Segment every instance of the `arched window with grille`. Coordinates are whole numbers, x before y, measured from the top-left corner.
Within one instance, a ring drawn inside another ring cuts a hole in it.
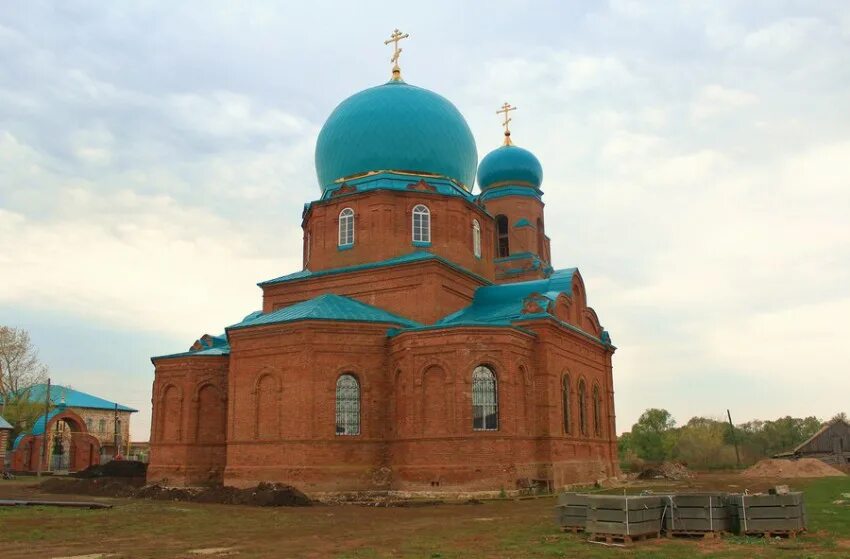
[[[359,435],[360,431],[360,388],[359,383],[355,377],[349,373],[345,373],[338,378],[336,385],[336,435]]]
[[[412,240],[416,243],[431,243],[430,210],[424,205],[420,204],[414,207],[412,214]]]
[[[582,435],[587,435],[587,398],[585,381],[581,380],[579,383],[578,394],[580,429]]]
[[[91,433],[93,430],[93,420],[90,418],[86,418],[85,421],[86,428],[87,432]]]
[[[339,215],[339,240],[338,245],[341,247],[354,245],[354,220],[355,218],[353,209],[349,208],[344,208]]]
[[[496,216],[496,257],[501,258],[506,257],[510,255],[509,242],[508,218],[504,215],[501,214]]]
[[[106,433],[106,431],[107,423],[105,419],[100,419],[99,421],[98,428],[98,432],[101,433]]]
[[[570,382],[569,375],[565,374],[562,378],[562,397],[563,419],[564,432],[567,434],[571,433],[571,421]]]
[[[592,392],[593,418],[594,424],[594,432],[595,436],[600,437],[602,433],[601,404],[601,400],[598,385],[594,385]]]
[[[473,220],[472,224],[472,228],[473,252],[476,258],[481,258],[481,231],[480,224],[477,220]]]
[[[489,367],[481,365],[474,369],[472,377],[473,430],[498,430],[499,419],[498,414],[498,389],[496,375]]]

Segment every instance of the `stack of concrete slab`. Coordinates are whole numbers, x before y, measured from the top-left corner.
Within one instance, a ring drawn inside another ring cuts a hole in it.
[[[664,514],[664,529],[668,536],[679,535],[701,535],[706,538],[719,536],[730,530],[730,516],[725,493],[694,493],[690,494],[675,494],[664,497],[667,507]]]
[[[588,496],[576,493],[563,493],[559,495],[556,507],[555,506],[556,521],[563,530],[576,532],[585,530],[587,519],[587,504]]]
[[[615,541],[622,541],[626,543],[660,535],[665,505],[663,498],[658,496],[626,496],[604,495],[589,495],[587,499],[587,519],[586,530],[593,540],[610,542]]]
[[[793,537],[806,530],[806,513],[802,492],[791,492],[786,494],[736,494],[727,496],[733,530],[739,534],[772,536],[777,535],[785,535]]]

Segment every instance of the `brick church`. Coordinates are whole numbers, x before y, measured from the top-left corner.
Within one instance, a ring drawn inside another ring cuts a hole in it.
[[[303,207],[303,270],[261,282],[262,307],[216,336],[204,335],[186,352],[151,358],[155,367],[149,482],[184,485],[218,482],[243,487],[270,480],[291,484],[308,493],[378,490],[421,491],[514,490],[540,484],[551,488],[608,477],[618,473],[611,357],[616,349],[587,300],[584,282],[577,268],[554,270],[545,225],[541,164],[533,154],[511,142],[509,104],[503,106],[505,141],[479,161],[475,141],[466,120],[450,101],[431,91],[404,82],[398,66],[400,32],[394,33],[393,79],[350,96],[333,110],[318,136],[315,159],[320,196]]]

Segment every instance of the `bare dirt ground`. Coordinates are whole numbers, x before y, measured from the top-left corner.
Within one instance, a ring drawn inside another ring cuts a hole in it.
[[[366,507],[351,505],[321,505],[297,508],[275,508],[46,494],[30,479],[0,482],[0,498],[92,500],[114,504],[112,510],[0,507],[0,556],[4,559],[66,557],[103,554],[117,558],[263,557],[348,558],[402,557],[421,558],[539,558],[548,557],[733,558],[778,557],[847,558],[850,554],[850,502],[834,504],[850,493],[850,477],[817,479],[746,478],[737,473],[697,474],[683,481],[641,481],[605,490],[611,492],[724,490],[736,492],[764,490],[780,482],[805,491],[810,515],[810,534],[795,541],[730,537],[721,541],[653,540],[626,550],[588,544],[581,535],[563,534],[553,522],[554,497],[486,501],[481,504],[446,504],[407,508]]]

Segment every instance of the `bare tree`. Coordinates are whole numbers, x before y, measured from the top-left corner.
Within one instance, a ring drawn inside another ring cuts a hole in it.
[[[10,403],[29,388],[46,380],[48,369],[39,359],[37,349],[32,345],[29,334],[26,330],[4,326],[0,326],[0,396],[3,406]]]

